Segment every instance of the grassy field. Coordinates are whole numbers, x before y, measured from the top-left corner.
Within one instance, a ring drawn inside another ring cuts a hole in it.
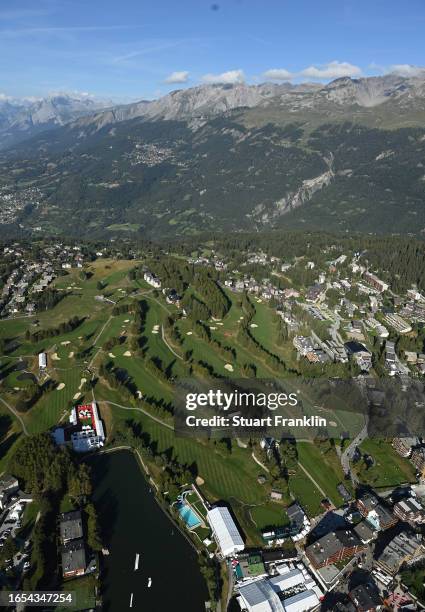
[[[308,515],[309,517],[313,517],[320,513],[323,510],[320,503],[323,498],[323,496],[309,479],[303,473],[297,473],[297,475],[290,478],[290,489],[295,498],[301,505]]]
[[[7,468],[7,464],[10,456],[17,441],[20,439],[22,428],[18,420],[6,407],[3,403],[0,402],[0,474],[4,472]]]
[[[278,527],[287,525],[289,521],[287,515],[283,506],[278,503],[271,502],[261,506],[257,506],[251,509],[250,512],[253,520],[259,529],[264,529],[268,527]]]
[[[54,609],[58,612],[64,612],[68,611],[73,612],[78,612],[82,610],[94,609],[96,601],[95,594],[95,578],[92,576],[85,576],[69,581],[65,581],[62,586],[63,591],[69,592],[70,591],[75,592],[76,600],[76,605],[58,606]]]
[[[340,462],[335,450],[326,444],[318,445],[305,442],[297,442],[298,457],[299,461],[326,494],[333,503],[338,506],[344,502],[337,490],[337,485],[344,480],[344,476]]]
[[[374,462],[372,466],[368,469],[360,462],[353,468],[357,474],[361,482],[377,487],[385,487],[396,486],[405,483],[411,483],[416,481],[415,473],[415,469],[409,461],[401,457],[392,447],[389,441],[381,439],[367,439],[361,444],[360,449],[362,453],[366,453],[372,457]]]

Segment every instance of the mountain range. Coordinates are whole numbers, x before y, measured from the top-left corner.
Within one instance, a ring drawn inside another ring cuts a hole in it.
[[[36,126],[39,133],[3,151],[0,157],[0,220],[9,233],[14,228],[55,233],[66,231],[78,234],[118,236],[124,232],[155,238],[213,230],[236,231],[289,227],[371,232],[425,232],[425,78],[390,76],[357,79],[341,78],[327,84],[207,85],[176,91],[159,99],[99,109],[87,101],[76,104],[56,102],[40,106],[39,111],[22,109],[18,124],[16,117],[11,124]],[[0,142],[6,146],[0,131]]]
[[[37,99],[13,98],[4,96],[0,98],[0,149],[4,149],[12,146],[23,140],[27,139],[39,132],[59,127],[77,118],[94,112],[112,104],[99,100],[87,95],[70,94],[62,93],[50,95],[44,98]]]

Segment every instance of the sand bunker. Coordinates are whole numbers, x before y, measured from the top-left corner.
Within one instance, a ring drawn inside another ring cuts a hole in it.
[[[131,357],[131,355],[132,355],[130,351],[125,351],[123,355],[127,357]]]
[[[123,321],[125,322],[123,323],[127,323],[131,320],[127,319]]]
[[[110,358],[115,358],[115,355],[114,354],[110,352],[109,354],[108,354]]]
[[[219,326],[223,326],[225,324],[221,322],[217,322],[218,327]]]
[[[161,327],[157,324],[153,326],[154,331],[155,330],[159,330],[159,327]]]
[[[211,331],[212,330],[216,330],[218,328],[215,326],[210,326]]]
[[[60,383],[57,387],[56,389],[59,390],[61,390],[65,388],[65,383]]]
[[[63,341],[62,340],[61,345],[66,346],[70,344],[70,341]]]
[[[138,399],[142,399],[143,397],[143,395],[141,391],[139,390],[137,390],[136,394]]]
[[[256,328],[259,326],[257,324],[253,323],[249,326],[252,328]]]
[[[195,481],[198,486],[202,486],[205,482],[203,478],[199,476],[197,476]]]
[[[59,359],[60,361],[60,358],[56,352],[52,355],[52,360],[58,361]]]
[[[84,378],[81,378],[80,384],[78,389],[80,390],[82,387],[87,381],[87,379],[83,377]]]
[[[73,396],[73,400],[77,400],[81,395],[81,394],[82,393],[78,392]]]
[[[192,335],[193,332],[192,331],[188,331],[186,334],[186,335],[190,335],[188,336]]]
[[[153,334],[157,334],[160,332],[157,330],[152,330],[151,334],[152,333]]]
[[[224,368],[229,371],[232,372],[234,371],[234,369],[232,365],[230,364],[225,364]]]
[[[73,358],[74,356],[74,351],[71,351],[69,354],[69,358]]]

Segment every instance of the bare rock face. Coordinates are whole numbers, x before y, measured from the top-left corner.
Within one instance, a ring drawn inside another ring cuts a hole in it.
[[[238,108],[271,107],[283,112],[296,114],[301,111],[311,111],[332,117],[332,113],[353,109],[384,109],[390,104],[405,112],[425,111],[425,71],[423,75],[408,78],[394,75],[355,79],[344,77],[335,80],[326,85],[310,83],[295,84],[287,83],[266,83],[258,85],[236,84],[212,84],[174,91],[158,99],[150,101],[146,100],[124,105],[116,105],[87,96],[61,94],[37,100],[16,100],[0,97],[0,149],[12,146],[17,142],[24,140],[41,131],[75,122],[82,129],[98,130],[107,125],[138,118],[150,120],[174,120],[185,121],[196,128],[207,120]]]
[[[88,95],[80,95],[58,94],[38,99],[28,99],[0,98],[0,149],[9,146],[26,139],[43,130],[59,127],[82,116],[94,113],[110,105],[110,102],[98,100]]]

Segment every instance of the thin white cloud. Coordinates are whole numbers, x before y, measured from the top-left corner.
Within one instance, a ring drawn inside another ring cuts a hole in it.
[[[66,34],[80,34],[98,32],[105,32],[136,29],[144,27],[145,26],[137,25],[118,25],[102,26],[98,25],[86,26],[58,26],[36,27],[21,27],[4,29],[0,30],[0,36],[16,37],[32,35],[47,35],[60,36]]]
[[[399,64],[390,66],[388,71],[389,73],[404,77],[412,77],[416,76],[425,75],[425,68],[413,65],[407,64]]]
[[[166,78],[164,82],[168,84],[175,84],[184,83],[188,82],[189,78],[189,72],[187,71],[174,71]]]
[[[202,77],[202,81],[209,84],[216,83],[230,84],[241,83],[245,82],[245,76],[243,70],[240,69],[236,70],[232,70],[224,72],[220,74],[206,74]]]
[[[278,68],[274,69],[270,69],[264,72],[263,75],[265,78],[273,80],[284,81],[291,79],[294,75],[290,72],[287,70],[283,68]]]
[[[347,62],[332,61],[326,64],[318,66],[313,65],[301,71],[300,75],[308,78],[317,79],[331,79],[343,77],[354,77],[361,76],[362,72],[361,68]]]

